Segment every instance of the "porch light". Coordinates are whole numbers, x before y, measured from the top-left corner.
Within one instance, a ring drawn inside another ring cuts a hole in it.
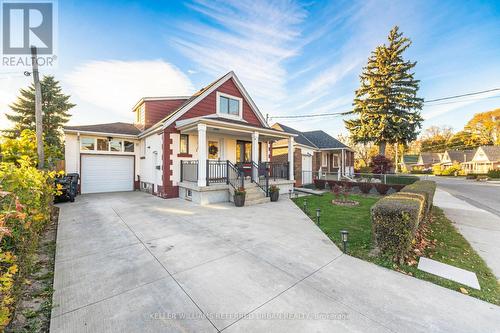
[[[346,253],[347,253],[347,248],[348,236],[349,232],[346,230],[342,230],[340,231],[341,235],[341,239],[343,243],[343,252]]]
[[[317,208],[316,211],[317,224],[319,227],[320,223],[320,212],[321,212],[320,208]]]

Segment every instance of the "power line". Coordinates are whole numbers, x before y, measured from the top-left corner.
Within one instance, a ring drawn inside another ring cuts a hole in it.
[[[315,117],[334,116],[339,116],[344,114],[346,112],[338,112],[334,113],[326,113],[318,114],[300,115],[283,116],[279,116],[269,117],[269,119],[273,119],[292,118],[310,118]]]
[[[314,114],[299,115],[281,116],[270,116],[269,119],[282,119],[305,118],[321,117],[334,116],[341,116],[351,111],[350,111],[328,113]],[[469,96],[477,95],[495,91],[500,91],[500,87],[486,90],[474,92],[458,95],[450,96],[428,100],[424,100],[423,104],[439,101],[454,99]],[[473,100],[479,100],[500,97],[500,96],[490,96],[486,97],[467,100],[448,102],[444,103],[434,104],[435,105],[439,105],[456,103]]]
[[[492,89],[475,92],[468,93],[464,94],[451,96],[429,100],[424,100],[424,103],[436,102],[437,101],[445,100],[463,97],[468,96],[476,95],[494,91],[500,91],[500,88],[494,88]]]

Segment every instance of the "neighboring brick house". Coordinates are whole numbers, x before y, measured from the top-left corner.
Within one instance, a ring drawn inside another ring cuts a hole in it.
[[[269,167],[270,148],[273,142],[285,140],[291,148],[296,135],[271,128],[267,123],[234,72],[230,72],[191,96],[147,97],[140,99],[133,108],[134,124],[118,123],[64,127],[66,171],[81,174],[81,193],[121,191],[141,189],[166,198],[183,197],[201,203],[207,203],[225,201],[229,199],[230,186],[234,185],[233,172],[244,175],[248,182],[250,178],[259,187],[258,180]],[[293,186],[293,153],[279,165],[273,164],[273,170],[280,170],[272,175],[284,193]]]
[[[320,177],[339,178],[345,176],[351,176],[354,172],[354,152],[350,148],[328,134],[321,130],[302,132],[282,124],[276,122],[272,127],[279,130],[296,135],[294,147],[294,177],[296,182],[296,186],[306,185],[312,183],[315,178]],[[281,140],[273,144],[271,162],[282,162],[287,158],[289,150],[286,141]]]

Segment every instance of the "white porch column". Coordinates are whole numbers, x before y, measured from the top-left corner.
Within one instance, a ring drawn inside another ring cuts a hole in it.
[[[294,139],[293,137],[289,137],[288,142],[288,153],[289,173],[289,178],[290,180],[294,180]]]
[[[259,133],[257,132],[253,132],[252,135],[252,145],[251,160],[258,165],[259,163]],[[254,180],[258,179],[258,170],[257,170],[252,167],[252,175]]]
[[[198,186],[202,187],[206,186],[206,182],[207,152],[206,129],[206,124],[197,124],[198,130]]]

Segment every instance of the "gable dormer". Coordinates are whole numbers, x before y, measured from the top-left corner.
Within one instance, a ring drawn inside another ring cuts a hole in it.
[[[178,109],[189,97],[144,97],[135,106],[133,110],[134,114],[134,125],[141,130],[145,130],[152,126]]]

